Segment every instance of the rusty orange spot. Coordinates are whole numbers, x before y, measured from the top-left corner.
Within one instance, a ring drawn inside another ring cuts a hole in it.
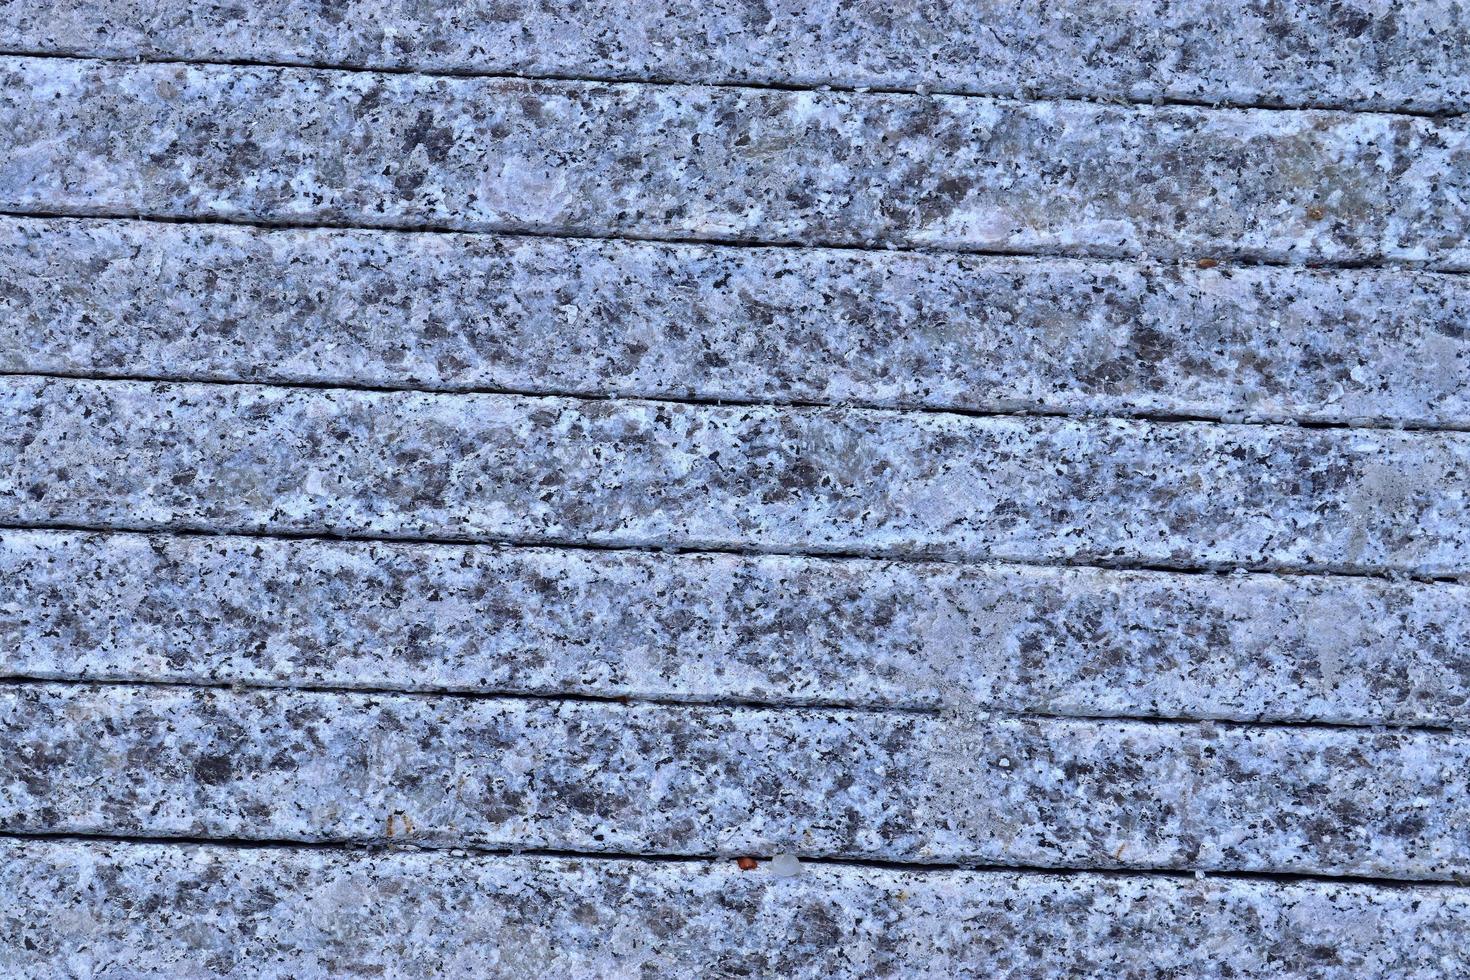
[[[750,871],[757,868],[758,862],[752,857],[745,856],[737,858],[736,862],[738,868],[743,871]]]
[[[1218,260],[1211,258],[1202,258],[1197,261],[1198,268],[1205,269],[1209,269],[1218,266]]]
[[[1313,221],[1321,221],[1325,216],[1325,212],[1323,208],[1316,206],[1312,206],[1307,208],[1306,214],[1309,219]]]

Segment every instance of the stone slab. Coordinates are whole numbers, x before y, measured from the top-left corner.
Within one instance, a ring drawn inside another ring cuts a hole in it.
[[[591,861],[538,857],[484,857],[404,852],[375,853],[75,842],[0,842],[0,899],[10,941],[0,946],[0,970],[17,980],[72,975],[167,977],[497,976],[506,978],[697,976],[910,977],[915,968],[957,978],[1038,977],[1078,974],[1142,977],[1193,976],[1355,978],[1365,976],[1436,978],[1470,971],[1470,898],[1462,887],[1380,887],[1352,883],[912,870],[806,864],[795,878],[740,871],[730,862]]]
[[[629,401],[6,377],[0,385],[0,426],[15,437],[0,445],[0,523],[123,529],[157,528],[508,540],[522,543],[741,549],[917,557],[1340,569],[1455,576],[1470,570],[1470,433],[941,415],[862,410],[720,406]]]
[[[349,0],[324,6],[311,0],[259,0],[235,6],[189,5],[162,7],[139,0],[52,0],[23,5],[0,22],[0,45],[19,51],[375,66],[410,69],[814,85],[921,87],[980,93],[1176,99],[1283,104],[1344,104],[1370,108],[1464,109],[1470,106],[1470,17],[1458,1],[1241,4],[1217,0],[1103,0],[1089,3],[911,2],[895,7],[869,3],[813,3],[796,0],[688,4],[626,0],[585,4],[560,0],[465,0],[448,6],[404,0]]]
[[[0,234],[0,369],[150,377],[492,389],[546,393],[835,403],[975,410],[1171,414],[1470,427],[1470,277],[1398,270],[1234,269],[816,249],[770,249],[367,231],[302,231],[118,221],[2,219]]]
[[[1210,576],[1057,568],[520,548],[215,537],[17,531],[0,533],[0,644],[4,674],[52,678],[576,694],[616,697],[931,707],[945,705],[1015,712],[1452,725],[1470,723],[1470,591],[1461,586],[1318,576]]]
[[[1149,868],[1342,874],[1425,880],[1470,880],[1470,736],[1466,733],[991,717],[976,712],[933,715],[824,709],[754,709],[512,699],[33,683],[0,687],[0,751],[9,762],[0,793],[0,828],[15,832],[410,843],[675,855],[796,853],[802,856],[1084,868]]]
[[[1470,121],[1375,114],[1139,107],[947,97],[459,78],[229,66],[143,65],[52,59],[0,59],[0,210],[360,225],[649,238],[1155,256],[1192,261],[1220,257],[1279,262],[1427,261],[1443,268],[1470,269]]]

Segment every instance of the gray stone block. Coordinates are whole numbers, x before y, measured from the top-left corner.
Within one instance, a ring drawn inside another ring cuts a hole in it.
[[[1284,262],[1428,261],[1444,268],[1469,269],[1470,128],[1465,121],[1371,114],[1103,106],[1089,103],[456,78],[226,66],[140,65],[9,57],[0,65],[0,209],[536,233],[1076,253],[1196,259],[1221,256]]]
[[[274,691],[237,692],[191,688],[33,684],[0,688],[0,747],[10,772],[0,791],[0,821],[13,832],[383,842],[686,855],[774,853],[919,862],[1330,873],[1433,880],[1470,878],[1470,735],[1444,732],[1005,718],[964,711],[941,715],[820,709],[762,709]]]
[[[0,887],[11,942],[0,944],[0,970],[17,979],[96,974],[135,977],[493,976],[510,978],[675,976],[892,977],[913,975],[915,966],[944,977],[1165,976],[1437,978],[1470,971],[1470,890],[1457,887],[1378,887],[1357,883],[911,870],[806,864],[798,877],[774,878],[765,866],[743,873],[730,862],[589,861],[539,857],[455,857],[442,853],[355,853],[315,850],[31,842],[0,844]]]
[[[0,22],[0,42],[12,49],[93,54],[360,65],[418,69],[818,85],[923,87],[1007,95],[1023,90],[1049,96],[1355,105],[1368,108],[1463,109],[1470,105],[1470,21],[1459,1],[1413,0],[1241,5],[1220,0],[1096,0],[1086,3],[912,2],[896,7],[871,3],[812,4],[801,0],[690,4],[628,0],[587,4],[561,0],[464,0],[451,4],[426,4],[412,0],[354,0],[324,6],[311,0],[252,0],[251,4],[159,6],[139,0],[50,0],[23,6]]]
[[[8,370],[594,394],[1086,413],[1141,412],[1470,426],[1470,277],[1393,270],[1233,269],[817,249],[766,249],[367,231],[297,231],[132,222],[0,219],[0,368]]]
[[[1039,419],[473,395],[8,378],[0,386],[0,424],[17,438],[0,446],[0,520],[7,523],[381,535],[634,546],[1148,564],[1281,566],[1454,575],[1470,571],[1470,434],[1098,420]]]
[[[1449,725],[1470,722],[1470,592],[1463,587],[1316,576],[1209,576],[1031,567],[734,556],[233,538],[7,532],[0,534],[0,636],[6,674],[38,677],[578,694],[669,699],[847,703],[906,707],[977,706],[997,711]]]

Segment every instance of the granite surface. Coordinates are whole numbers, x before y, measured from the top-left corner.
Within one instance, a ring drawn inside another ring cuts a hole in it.
[[[136,0],[0,0],[0,320],[0,976],[1141,977],[1462,977],[1470,963],[1470,43],[1470,14],[1459,0],[832,3],[303,0],[147,7]]]
[[[496,389],[511,391],[1086,413],[1152,412],[1212,416],[1470,426],[1470,277],[1405,271],[1233,268],[814,249],[767,249],[372,231],[300,231],[116,221],[0,219],[0,370],[176,378]]]
[[[643,978],[693,976],[1046,978],[1060,976],[1282,978],[1442,978],[1470,971],[1463,925],[1470,916],[1470,890],[1459,887],[1380,887],[1354,883],[914,870],[805,864],[799,877],[775,878],[765,868],[740,872],[732,862],[585,861],[537,857],[457,857],[442,853],[334,853],[315,850],[31,842],[0,844],[0,892],[11,897],[0,917],[11,942],[0,945],[0,971],[19,980],[47,980],[60,974],[108,978],[451,976]]]
[[[763,854],[1034,866],[1327,873],[1423,880],[1470,880],[1470,733],[995,717],[971,710],[939,715],[845,710],[670,706],[577,701],[32,683],[0,687],[0,754],[9,761],[0,792],[0,823],[12,832],[274,840],[388,842],[670,855]]]
[[[0,523],[382,535],[646,547],[714,547],[823,553],[1200,565],[1289,566],[1455,576],[1470,571],[1470,434],[1048,418],[982,417],[862,410],[722,406],[629,401],[5,377],[0,386],[0,425],[15,438],[0,444]]]
[[[1173,99],[1462,110],[1470,106],[1470,14],[1458,0],[1368,0],[1234,3],[1227,0],[1094,0],[1070,3],[926,0],[895,5],[862,0],[720,0],[696,5],[646,0],[467,0],[436,4],[413,0],[254,0],[246,4],[160,5],[139,0],[10,0],[0,6],[0,45],[18,51],[352,65],[438,70],[817,85],[920,87],[983,93]]]
[[[0,210],[227,219],[581,235],[1033,251],[1216,260],[1222,256],[1285,262],[1401,260],[1470,269],[1470,121],[1380,114],[1142,107],[948,97],[461,78],[229,66],[131,65],[58,59],[3,58],[0,69]]]
[[[464,546],[21,531],[0,533],[0,640],[6,674],[54,678],[580,694],[619,697],[936,707],[960,705],[1015,712],[1460,725],[1470,722],[1470,591],[1462,586],[1314,576],[1210,576],[1037,567]]]

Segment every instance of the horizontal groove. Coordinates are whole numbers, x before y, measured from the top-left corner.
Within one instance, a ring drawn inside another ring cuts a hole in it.
[[[342,685],[160,679],[145,677],[121,677],[111,678],[0,673],[0,689],[21,687],[85,687],[108,688],[152,687],[172,690],[287,691],[316,694],[376,696],[419,699],[447,699],[473,701],[506,700],[585,703],[620,706],[647,705],[684,708],[721,708],[775,711],[837,711],[859,713],[938,715],[942,711],[937,705],[897,704],[867,704],[817,699],[688,698],[648,695],[606,695],[564,690],[497,689],[436,686],[397,687],[374,685]]]
[[[69,381],[269,387],[310,390],[447,395],[485,395],[542,398],[564,398],[591,401],[636,401],[683,406],[858,410],[877,413],[969,418],[1039,418],[1081,421],[1102,420],[1143,421],[1158,424],[1201,424],[1271,426],[1320,430],[1381,430],[1432,433],[1470,432],[1470,422],[1430,423],[1373,418],[1356,418],[1347,421],[1283,415],[1169,412],[1151,409],[1092,411],[1045,406],[1016,406],[999,404],[991,408],[860,400],[825,401],[805,399],[771,399],[685,395],[653,391],[608,392],[571,388],[438,384],[378,381],[368,382],[351,378],[304,379],[265,374],[251,379],[208,373],[180,374],[149,374],[100,370],[0,369],[0,378],[31,378]]]
[[[42,50],[0,50],[0,57],[139,64],[309,70],[330,72],[420,76],[430,78],[478,79],[511,81],[638,85],[673,88],[711,88],[756,91],[807,92],[994,99],[1021,103],[1066,102],[1139,107],[1172,107],[1265,112],[1326,112],[1449,120],[1465,115],[1468,110],[1446,106],[1433,109],[1407,107],[1385,108],[1346,102],[1320,100],[1307,103],[1289,103],[1267,100],[1250,101],[1166,96],[1143,98],[1076,91],[1045,94],[975,88],[920,85],[853,85],[829,82],[807,83],[730,78],[698,79],[661,75],[538,72],[534,73],[486,70],[418,67],[372,62],[341,62],[327,63],[287,58],[277,59],[190,57],[138,53],[128,56],[73,49]]]
[[[236,227],[261,231],[356,231],[409,235],[448,235],[502,239],[550,240],[589,244],[622,243],[702,247],[733,250],[825,251],[1028,260],[1051,260],[1084,263],[1146,263],[1155,266],[1195,266],[1201,257],[1216,263],[1208,267],[1227,277],[1235,269],[1259,268],[1335,272],[1409,272],[1458,277],[1470,274],[1470,266],[1437,266],[1425,261],[1384,258],[1321,260],[1286,260],[1260,254],[1212,252],[1195,257],[1168,258],[1122,249],[1090,248],[1066,249],[923,245],[900,240],[872,240],[861,242],[815,239],[767,239],[737,236],[652,235],[626,231],[614,233],[582,228],[549,228],[526,224],[475,228],[430,222],[338,220],[318,217],[295,219],[206,214],[174,214],[94,208],[26,208],[0,208],[0,218],[23,220],[125,221],[168,225]]]
[[[1422,732],[1436,734],[1462,734],[1467,726],[1435,722],[1411,722],[1380,720],[1346,720],[1272,719],[1257,717],[1180,716],[1113,713],[1069,713],[1042,711],[1005,711],[987,712],[982,708],[976,712],[1004,719],[1115,722],[1163,726],[1192,726],[1204,728],[1251,729],[1274,728],[1361,732],[1368,731]]]
[[[351,855],[384,852],[428,853],[456,857],[569,859],[591,863],[619,861],[669,865],[701,865],[747,857],[769,860],[773,855],[738,853],[648,853],[542,848],[490,848],[467,844],[408,844],[380,839],[344,839],[340,841],[314,841],[280,838],[205,837],[184,835],[141,835],[89,831],[39,832],[0,828],[0,840],[73,844],[106,843],[138,846],[211,847],[223,850],[276,850],[319,851]],[[1224,879],[1278,884],[1309,883],[1397,888],[1465,889],[1470,882],[1456,880],[1363,875],[1231,870],[1186,870],[1163,868],[1123,868],[941,862],[917,862],[800,854],[800,863],[823,867],[883,870],[910,873],[964,872],[1073,877],[1092,876],[1116,879],[1135,878],[1163,878],[1179,880]]]
[[[839,251],[1109,262],[1144,260],[1145,254],[1120,248],[1025,249],[964,245],[922,246],[901,240],[860,242],[813,239],[765,239],[748,236],[710,236],[642,234],[629,231],[615,233],[582,227],[542,227],[529,224],[503,224],[474,228],[429,222],[338,220],[316,217],[296,219],[165,213],[94,208],[31,208],[0,208],[0,218],[110,220],[167,224],[242,227],[263,230],[333,230],[555,240],[578,242],[639,242],[737,249],[779,249],[803,251]],[[1456,276],[1470,275],[1470,266],[1439,266],[1425,262],[1374,257],[1342,260],[1287,260],[1266,254],[1211,252],[1191,258],[1146,257],[1154,265],[1191,265],[1201,258],[1209,258],[1220,273],[1228,275],[1232,268],[1275,268],[1338,271],[1414,271]]]
[[[264,681],[187,680],[141,676],[112,676],[0,673],[0,688],[158,688],[168,690],[251,692],[289,691],[314,694],[375,696],[429,700],[568,702],[621,706],[644,705],[680,708],[743,709],[780,712],[823,711],[863,714],[898,714],[940,717],[948,710],[938,694],[930,703],[898,703],[800,699],[598,694],[561,689],[497,689],[426,685],[407,687],[375,685],[335,685]],[[1438,734],[1463,734],[1467,727],[1444,723],[1379,720],[1324,720],[1102,713],[1074,713],[990,708],[967,700],[960,708],[958,717],[964,720],[1062,721],[1143,724],[1161,727],[1296,729],[1363,733],[1385,731]]]
[[[304,531],[240,527],[218,528],[181,524],[163,526],[115,523],[111,524],[51,521],[22,521],[0,518],[0,532],[45,531],[79,533],[123,533],[169,537],[237,538],[426,545],[452,545],[502,548],[549,549],[606,553],[720,555],[755,558],[781,556],[821,561],[882,561],[906,564],[979,565],[999,564],[1043,568],[1074,568],[1210,576],[1238,574],[1366,579],[1380,581],[1464,585],[1470,573],[1424,574],[1403,570],[1324,565],[1307,567],[1273,563],[1254,565],[1220,565],[1106,560],[1095,556],[1084,559],[1045,559],[991,555],[973,558],[923,553],[783,548],[751,546],[736,547],[699,543],[683,545],[640,543],[603,543],[570,539],[376,533],[354,529]]]

